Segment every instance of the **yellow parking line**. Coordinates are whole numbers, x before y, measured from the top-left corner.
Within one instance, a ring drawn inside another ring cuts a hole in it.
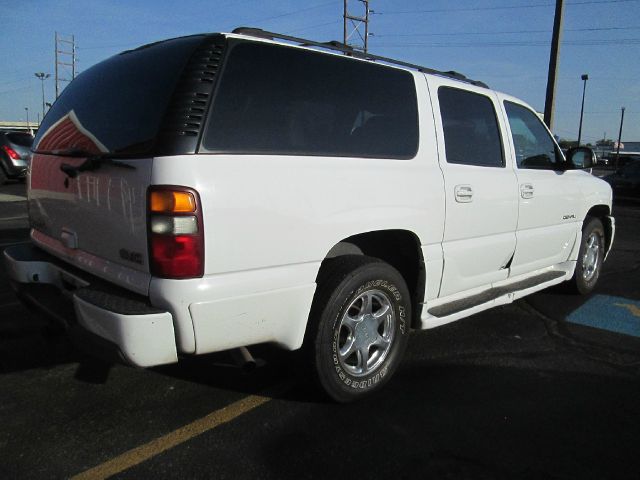
[[[71,480],[105,479],[139,464],[161,453],[232,420],[268,402],[271,398],[257,395],[253,395],[244,398],[228,406],[213,412],[191,423],[138,447],[132,449],[102,464],[71,477]]]

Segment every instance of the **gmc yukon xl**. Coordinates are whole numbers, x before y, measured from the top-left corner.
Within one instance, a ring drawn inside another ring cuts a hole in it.
[[[592,291],[615,234],[610,185],[589,174],[594,154],[582,147],[563,154],[536,112],[525,103],[454,72],[443,72],[329,45],[243,27],[229,34],[195,35],[158,42],[120,53],[81,73],[59,97],[40,126],[27,179],[31,243],[9,247],[3,257],[19,297],[62,321],[82,347],[142,368],[175,362],[181,357],[271,343],[288,350],[301,350],[316,383],[335,401],[353,401],[380,388],[397,369],[412,329],[431,329],[565,281],[580,294]]]

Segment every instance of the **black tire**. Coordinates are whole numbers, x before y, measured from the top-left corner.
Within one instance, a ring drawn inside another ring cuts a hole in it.
[[[318,277],[318,286],[311,310],[310,321],[305,343],[315,380],[324,392],[336,402],[349,402],[361,398],[381,388],[391,377],[400,363],[408,342],[411,320],[411,304],[409,291],[403,278],[397,270],[381,260],[364,256],[349,255],[326,260]]]
[[[570,283],[571,290],[575,293],[584,294],[590,293],[596,286],[604,259],[605,251],[605,234],[603,224],[598,218],[592,217],[587,217],[584,222],[580,247],[575,271]]]
[[[8,178],[7,174],[5,173],[4,168],[1,164],[0,167],[0,185],[4,185],[7,182]]]

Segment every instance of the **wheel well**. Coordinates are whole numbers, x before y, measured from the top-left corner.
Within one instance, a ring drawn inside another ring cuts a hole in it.
[[[420,324],[420,319],[426,284],[426,276],[425,265],[419,239],[414,233],[404,230],[387,230],[383,231],[376,231],[355,235],[345,239],[338,243],[330,250],[325,259],[332,258],[343,255],[365,255],[378,258],[388,263],[398,270],[403,277],[411,294],[412,302],[412,328],[418,328]]]
[[[612,236],[612,231],[611,224],[607,218],[610,214],[610,208],[606,205],[596,205],[591,208],[587,213],[586,217],[594,217],[600,219],[604,227],[605,233],[605,241],[606,245],[605,250],[607,252],[611,244]],[[586,224],[586,218],[585,221]]]

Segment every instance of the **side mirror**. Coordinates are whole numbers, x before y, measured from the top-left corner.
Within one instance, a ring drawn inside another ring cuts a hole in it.
[[[592,169],[596,162],[596,156],[592,149],[588,147],[575,147],[568,150],[566,154],[566,158],[568,163],[575,169]]]

